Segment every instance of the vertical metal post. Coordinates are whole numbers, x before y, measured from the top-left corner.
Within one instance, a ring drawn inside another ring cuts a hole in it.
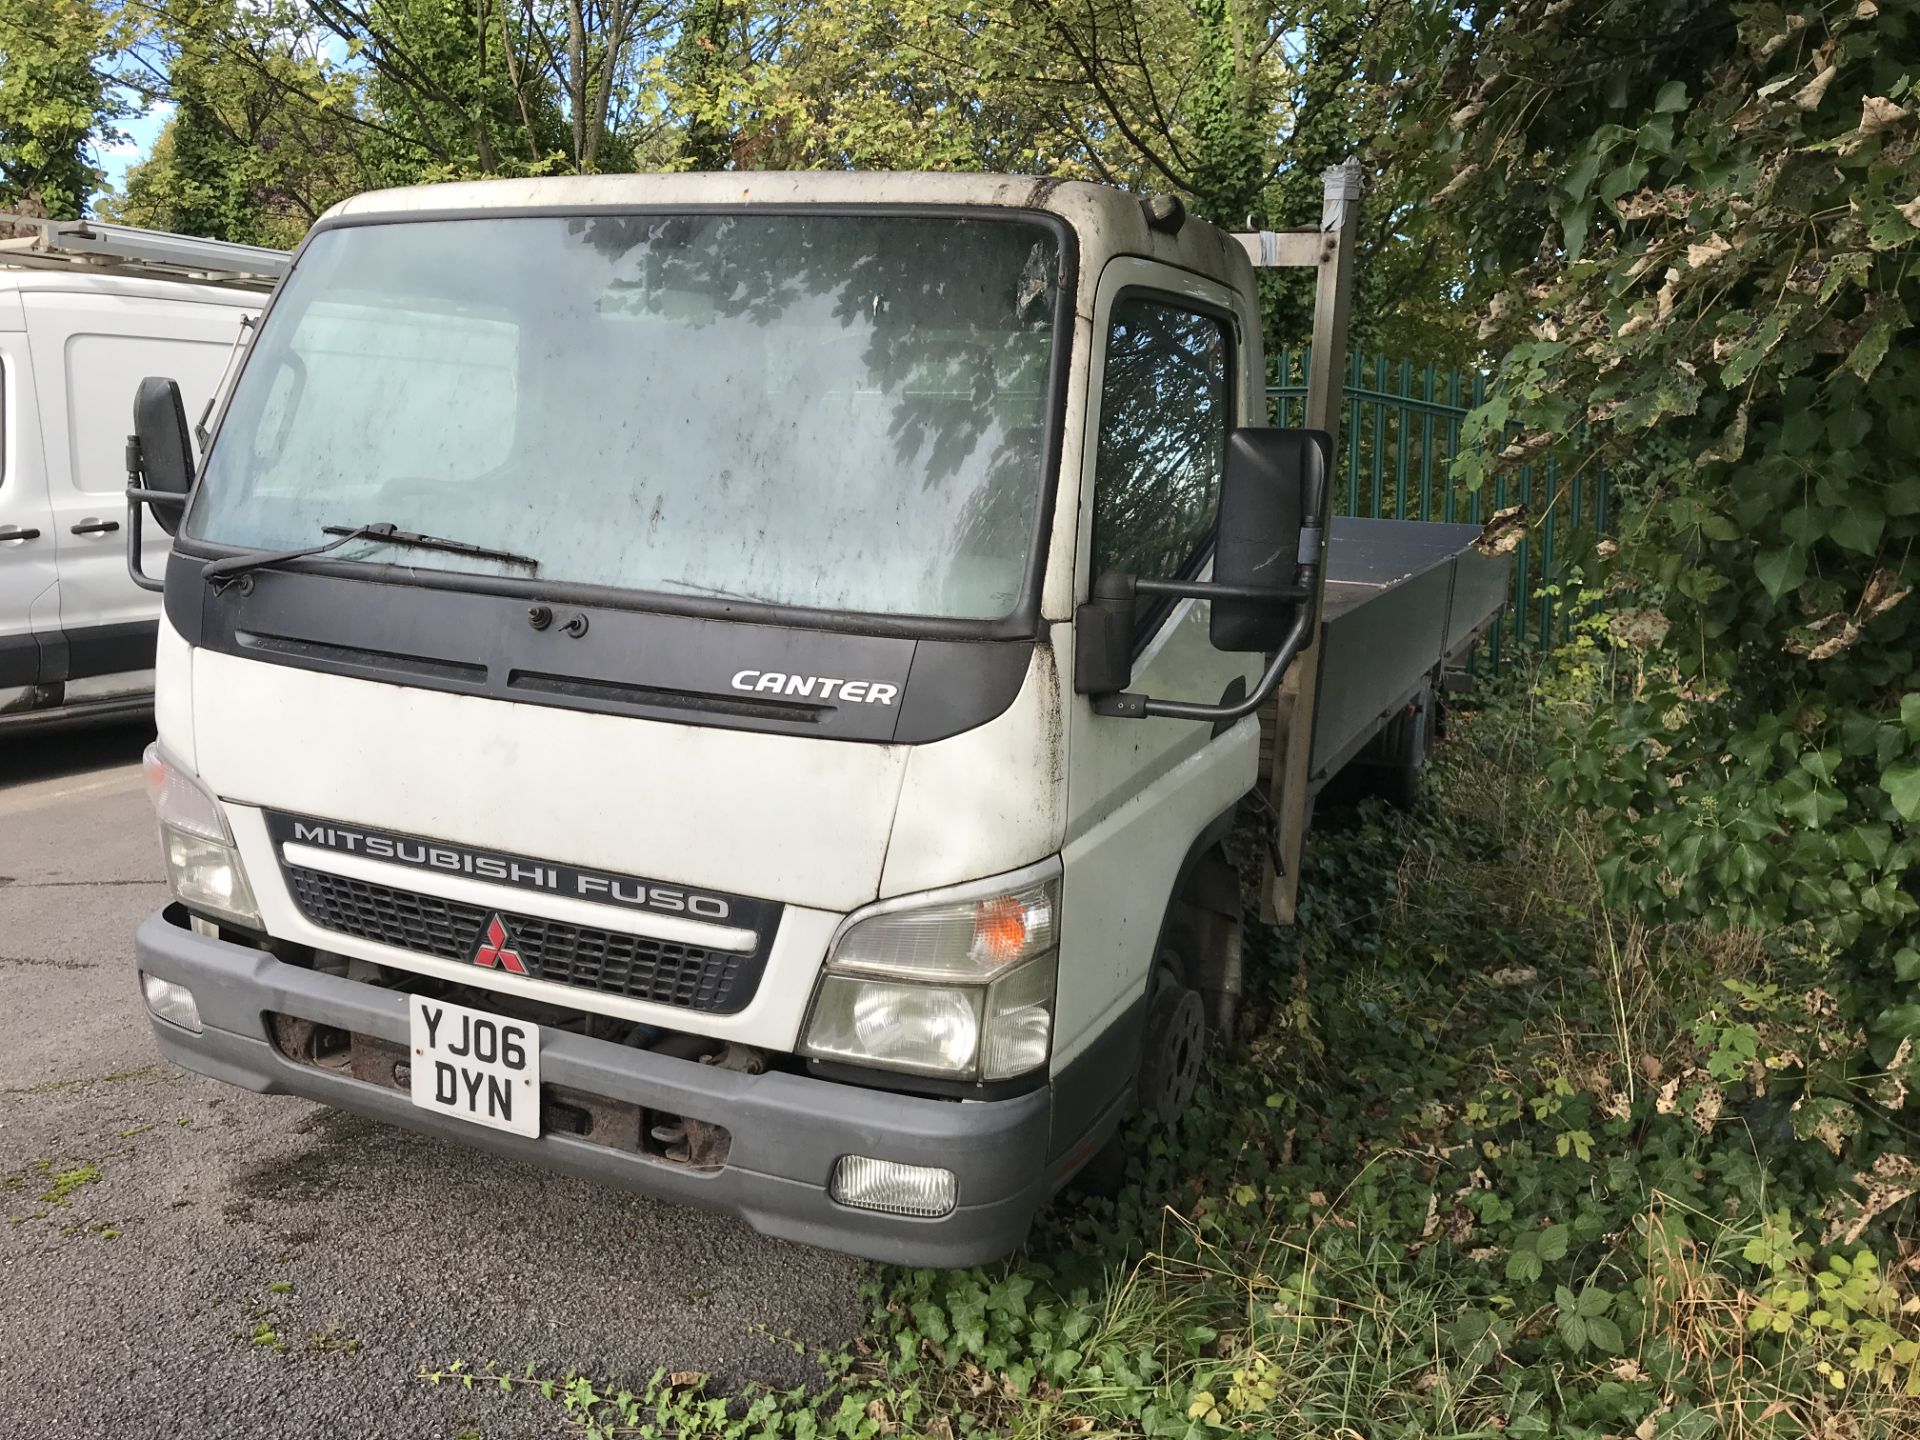
[[[1434,467],[1434,413],[1436,366],[1430,361],[1423,370],[1422,396],[1425,404],[1422,420],[1421,457],[1421,496],[1419,518],[1423,522],[1431,519],[1431,508]]]
[[[1350,159],[1324,173],[1322,236],[1315,300],[1312,354],[1304,426],[1333,434],[1337,452],[1341,381],[1347,373],[1346,348],[1363,173],[1358,159]],[[1276,744],[1269,794],[1278,816],[1282,866],[1277,873],[1269,856],[1262,890],[1264,919],[1289,926],[1294,920],[1307,811],[1307,794],[1319,659],[1321,595],[1314,595],[1311,638],[1292,667],[1277,699]],[[1326,533],[1323,529],[1320,572],[1324,586]]]
[[[1502,668],[1508,629],[1505,611],[1496,616],[1489,633],[1489,650],[1492,672],[1498,674]],[[1496,474],[1492,505],[1495,515],[1507,507],[1507,478],[1505,470]],[[1516,603],[1524,606],[1524,573],[1520,557],[1516,555],[1514,566],[1514,593],[1522,597]],[[1470,518],[1472,523],[1480,523],[1480,490],[1473,493],[1473,511]],[[1483,398],[1482,387],[1476,383],[1476,400]],[[1503,443],[1503,437],[1496,437],[1491,443],[1498,445]]]
[[[1584,528],[1586,507],[1584,502],[1583,483],[1584,463],[1577,458],[1570,482],[1570,526],[1576,534]],[[1576,456],[1585,449],[1585,438],[1582,434],[1577,441],[1579,447]]]
[[[1456,488],[1453,477],[1452,464],[1459,452],[1462,421],[1461,372],[1457,369],[1450,372],[1448,384],[1448,405],[1450,413],[1447,423],[1448,433],[1446,452],[1442,469],[1445,484],[1444,505],[1444,521],[1454,524],[1456,517]]]
[[[1474,376],[1471,391],[1470,409],[1478,410],[1486,401],[1486,378],[1484,372],[1477,372]],[[1469,496],[1469,510],[1467,522],[1477,524],[1482,523],[1482,489],[1474,489]],[[1502,498],[1496,502],[1496,510],[1505,503]],[[1495,625],[1496,632],[1499,624],[1497,619]],[[1496,444],[1503,443],[1496,437]],[[1499,485],[1505,486],[1503,479]]]
[[[1533,549],[1529,527],[1523,525],[1514,561],[1516,588],[1513,608],[1514,620],[1514,640],[1513,653],[1516,661],[1523,660],[1529,632],[1528,609],[1534,584],[1532,574]],[[1533,514],[1533,465],[1522,466],[1518,484],[1518,502],[1523,508],[1523,519]]]
[[[1364,360],[1357,354],[1352,357],[1346,391],[1348,447],[1349,451],[1347,464],[1348,476],[1346,515],[1359,515],[1358,485],[1361,452],[1360,447],[1363,424],[1363,403],[1359,397],[1364,387]],[[1328,431],[1336,436],[1335,452],[1338,450],[1337,431]]]
[[[1546,462],[1546,496],[1543,503],[1544,521],[1542,528],[1541,573],[1538,595],[1540,608],[1536,633],[1537,644],[1544,649],[1550,649],[1555,642],[1555,604],[1549,588],[1557,583],[1555,573],[1556,514],[1560,491],[1557,458],[1550,455]]]
[[[1412,397],[1412,366],[1410,361],[1401,360],[1398,372],[1398,394],[1400,398],[1395,429],[1395,519],[1407,519],[1407,492],[1411,439],[1410,428],[1413,414]]]
[[[1373,407],[1373,442],[1371,456],[1371,508],[1368,513],[1370,518],[1383,518],[1383,478],[1386,443],[1387,409],[1384,403],[1377,400]],[[1376,357],[1373,389],[1376,396],[1384,396],[1388,385],[1388,362],[1384,356]]]

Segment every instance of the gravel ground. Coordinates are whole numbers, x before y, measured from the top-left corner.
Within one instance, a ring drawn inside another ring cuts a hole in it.
[[[28,1437],[531,1437],[563,1434],[559,1408],[534,1396],[424,1386],[418,1370],[458,1359],[641,1379],[657,1368],[712,1371],[716,1384],[802,1381],[808,1367],[778,1335],[833,1346],[857,1329],[856,1267],[844,1258],[759,1237],[739,1223],[499,1161],[290,1098],[253,1096],[175,1069],[156,1054],[133,979],[131,936],[137,921],[166,898],[137,758],[151,730],[122,727],[0,741],[0,1210],[11,1222],[0,1228],[0,1435]]]

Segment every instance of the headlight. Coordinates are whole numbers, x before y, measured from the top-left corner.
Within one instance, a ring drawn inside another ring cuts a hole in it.
[[[963,887],[909,905],[893,902],[850,920],[835,939],[814,1003],[801,1049],[806,1055],[927,1075],[968,1080],[1000,1080],[1044,1066],[1049,1057],[1058,936],[1059,865],[1053,862],[1012,876]]]
[[[261,920],[230,831],[217,801],[156,742],[146,749],[144,762],[148,791],[158,819],[170,890],[193,913],[224,919],[246,928],[259,929]]]

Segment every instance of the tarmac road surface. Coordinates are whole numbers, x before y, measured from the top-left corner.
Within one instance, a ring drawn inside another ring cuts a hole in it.
[[[130,937],[138,920],[167,899],[138,761],[151,727],[127,726],[0,739],[0,1214],[0,1436],[49,1437],[527,1437],[564,1434],[559,1407],[532,1394],[425,1386],[417,1374],[455,1359],[641,1381],[656,1369],[712,1371],[715,1385],[800,1382],[809,1368],[781,1337],[837,1346],[857,1329],[856,1264],[844,1258],[763,1238],[735,1221],[561,1178],[286,1097],[257,1097],[172,1068],[155,1051],[135,982]]]

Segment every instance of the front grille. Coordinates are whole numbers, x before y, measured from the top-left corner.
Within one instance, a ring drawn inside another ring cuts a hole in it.
[[[467,904],[288,864],[285,871],[294,900],[309,922],[335,933],[460,963],[472,960],[493,917],[498,914],[513,948],[531,977],[608,995],[714,1014],[736,1013],[751,1001],[764,965],[763,955],[709,949]]]

